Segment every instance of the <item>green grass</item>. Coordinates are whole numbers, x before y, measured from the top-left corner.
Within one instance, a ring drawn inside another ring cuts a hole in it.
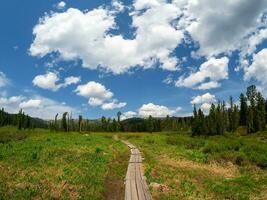
[[[0,128],[0,199],[113,199],[123,199],[124,189],[123,180],[125,176],[129,157],[129,152],[126,146],[120,142],[110,133],[52,133],[47,130],[37,129],[33,131],[18,131],[13,127]],[[203,137],[192,138],[186,133],[173,133],[120,133],[120,137],[129,141],[139,147],[144,154],[145,173],[154,199],[164,200],[189,199],[234,199],[238,200],[259,199],[267,199],[267,132],[264,132],[246,136],[241,136],[237,134],[227,134],[223,136]]]
[[[128,149],[120,142],[113,139],[112,134],[98,133],[89,133],[85,134],[73,133],[51,133],[45,130],[25,131],[18,132],[15,128],[10,127],[0,128],[0,199],[33,199],[37,198],[46,199],[103,199],[111,188],[106,187],[107,180],[112,180],[123,179],[126,172],[125,161],[118,163],[116,161],[119,157],[128,156]],[[116,170],[112,167],[111,163],[115,163],[117,166]],[[118,185],[123,188],[123,182],[119,182]],[[119,192],[123,192],[122,188]]]
[[[149,183],[156,183],[162,186],[159,188],[151,187],[153,198],[162,200],[168,199],[235,199],[239,200],[254,199],[267,199],[267,132],[245,136],[241,136],[237,134],[227,134],[223,136],[203,137],[191,137],[186,133],[136,133],[120,134],[120,137],[128,140],[139,147],[144,154],[145,173]]]

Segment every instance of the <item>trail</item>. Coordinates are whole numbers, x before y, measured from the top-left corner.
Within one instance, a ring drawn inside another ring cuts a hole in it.
[[[126,141],[121,141],[128,146],[131,152],[131,154],[127,171],[125,182],[125,200],[152,200],[152,197],[149,191],[148,185],[147,184],[146,179],[143,174],[142,158],[141,155],[140,151],[133,145]]]

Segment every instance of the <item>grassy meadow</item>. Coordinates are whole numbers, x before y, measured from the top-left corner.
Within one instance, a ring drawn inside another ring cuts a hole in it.
[[[196,199],[209,199],[216,200],[231,199],[242,200],[253,199],[262,200],[267,199],[267,132],[252,134],[247,136],[243,136],[236,134],[227,134],[223,136],[199,137],[192,137],[186,133],[174,133],[138,133],[120,134],[120,137],[128,140],[140,148],[143,153],[145,158],[144,162],[145,174],[149,182],[152,195],[155,200]]]
[[[127,147],[120,142],[114,139],[112,134],[106,133],[86,133],[82,134],[76,133],[70,133],[50,132],[47,130],[22,131],[18,132],[16,128],[10,127],[0,128],[0,199],[83,199],[123,199],[124,189],[124,185],[123,181],[127,168],[129,153]]]
[[[19,131],[13,127],[0,128],[0,199],[90,199],[94,200],[101,199],[124,199],[124,178],[126,173],[129,157],[129,151],[126,146],[119,141],[118,137],[129,141],[138,147],[142,152],[145,158],[144,163],[144,170],[154,200],[205,199],[219,200],[228,199],[245,200],[249,199],[260,200],[267,199],[267,132],[245,135],[227,133],[223,136],[197,137],[191,137],[189,133],[183,132],[143,133],[75,133],[52,132],[42,129]]]

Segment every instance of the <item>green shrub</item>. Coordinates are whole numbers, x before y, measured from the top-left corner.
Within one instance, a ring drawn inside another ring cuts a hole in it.
[[[258,166],[262,168],[267,168],[267,145],[265,144],[260,144],[262,145],[256,144],[250,144],[244,147],[244,152],[249,160],[250,161],[254,163]]]
[[[38,156],[38,153],[37,152],[33,152],[32,155],[32,160],[37,160]]]

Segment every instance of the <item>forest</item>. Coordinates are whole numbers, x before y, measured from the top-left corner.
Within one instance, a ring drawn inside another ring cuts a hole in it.
[[[252,85],[247,88],[246,94],[241,93],[239,99],[239,103],[234,103],[233,99],[231,96],[227,107],[225,102],[220,102],[216,105],[212,104],[208,115],[205,115],[201,109],[196,110],[196,106],[194,106],[192,126],[192,134],[196,136],[197,135],[221,135],[226,132],[234,132],[241,126],[245,127],[247,133],[254,133],[260,131],[266,130],[267,112],[267,102],[264,98],[262,94],[258,91],[255,85]]]
[[[265,130],[267,119],[267,102],[261,93],[257,89],[255,85],[251,85],[247,89],[246,93],[241,93],[238,102],[234,102],[233,98],[229,96],[229,102],[221,101],[222,102],[212,103],[210,108],[209,113],[204,113],[201,109],[197,109],[195,104],[193,110],[193,116],[183,117],[173,117],[167,116],[164,118],[154,118],[152,115],[147,118],[133,118],[122,120],[121,119],[122,112],[118,112],[116,118],[108,118],[104,116],[100,119],[93,120],[91,119],[85,119],[80,115],[77,120],[72,118],[72,114],[65,112],[60,118],[59,114],[55,114],[55,119],[47,121],[27,116],[21,109],[18,114],[10,114],[6,112],[3,107],[0,111],[0,126],[12,125],[17,127],[19,130],[23,129],[44,128],[48,128],[52,131],[62,131],[67,132],[72,131],[76,131],[80,132],[84,131],[101,132],[146,132],[177,131],[191,131],[193,136],[202,135],[222,135],[226,132],[235,132],[240,127],[245,128],[247,134]]]

